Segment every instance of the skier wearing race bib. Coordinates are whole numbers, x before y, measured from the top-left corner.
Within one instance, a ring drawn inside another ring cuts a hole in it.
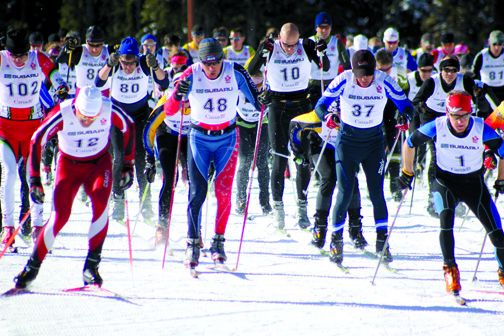
[[[40,176],[40,161],[41,149],[45,142],[53,136],[58,135],[59,154],[53,196],[53,203],[51,216],[41,231],[31,256],[25,268],[14,279],[16,288],[25,288],[36,278],[41,264],[54,243],[56,236],[69,220],[73,201],[81,185],[92,202],[92,219],[88,236],[88,252],[83,271],[83,280],[85,285],[91,284],[101,286],[103,281],[98,271],[103,244],[107,234],[108,224],[108,203],[112,186],[112,160],[109,151],[111,126],[118,127],[125,136],[124,147],[125,153],[123,170],[120,177],[121,188],[126,189],[130,187],[133,181],[133,161],[135,149],[133,121],[107,97],[103,97],[99,89],[88,86],[83,88],[75,100],[66,100],[55,107],[34,134],[31,141],[30,158],[30,194],[33,201],[41,206],[44,201],[44,193]]]
[[[238,155],[239,137],[236,127],[237,107],[239,91],[243,92],[246,99],[260,109],[255,85],[244,68],[238,64],[223,60],[224,56],[220,43],[215,38],[206,38],[199,44],[199,54],[200,62],[194,64],[184,71],[173,93],[163,106],[167,115],[172,115],[178,112],[181,106],[181,101],[186,94],[191,106],[191,129],[189,134],[188,155],[189,188],[188,221],[188,236],[185,265],[194,268],[199,262],[201,235],[201,209],[207,195],[209,166],[212,161],[215,167],[215,191],[217,199],[217,217],[215,223],[215,234],[210,250],[214,261],[223,262],[227,259],[224,249],[224,236],[231,209],[232,188]]]
[[[443,268],[447,291],[457,294],[461,289],[459,272],[455,257],[454,221],[456,204],[463,201],[479,219],[495,248],[495,255],[499,266],[498,273],[499,282],[504,288],[504,236],[501,220],[495,204],[484,181],[483,173],[484,168],[494,169],[496,165],[495,153],[502,157],[504,153],[503,142],[499,135],[479,117],[472,117],[471,95],[463,91],[454,90],[447,94],[445,109],[445,116],[439,117],[416,130],[403,144],[403,168],[401,176],[398,181],[402,189],[411,188],[411,183],[414,177],[413,164],[415,148],[428,141],[433,141],[436,148],[436,161],[435,178],[432,189],[434,207],[440,218],[440,241],[444,264]],[[502,179],[502,172],[498,173]]]
[[[98,73],[95,84],[99,88],[104,87],[110,78],[111,83],[111,100],[119,106],[135,121],[136,131],[135,135],[136,143],[135,164],[136,176],[139,187],[139,199],[143,206],[140,210],[144,219],[149,222],[153,215],[150,190],[147,190],[147,181],[144,174],[145,164],[145,148],[143,144],[143,130],[147,119],[151,111],[148,104],[149,94],[149,79],[152,73],[154,82],[163,90],[168,87],[168,78],[159,65],[154,54],[140,55],[138,43],[133,37],[127,37],[122,40],[117,53],[111,54],[105,65]],[[120,221],[124,219],[124,202],[125,196],[118,183],[123,161],[123,152],[122,147],[123,137],[121,132],[117,129],[113,129],[111,137],[114,161],[114,178],[113,193],[114,207],[112,216],[114,220]]]
[[[385,243],[388,229],[388,213],[383,191],[383,183],[386,160],[384,149],[384,137],[382,129],[384,110],[387,99],[391,99],[396,105],[400,113],[411,120],[413,113],[413,107],[404,93],[393,79],[383,72],[375,69],[376,63],[373,54],[367,50],[358,50],[352,58],[352,70],[347,70],[335,78],[326,90],[314,109],[321,120],[326,120],[328,127],[334,128],[341,122],[340,131],[338,135],[336,146],[336,167],[338,192],[333,210],[330,260],[341,266],[343,259],[343,229],[346,215],[355,187],[355,177],[361,163],[365,174],[371,201],[373,205],[375,225],[377,234],[376,251],[381,252],[385,246],[385,261],[393,261],[388,247]],[[328,107],[339,97],[341,116],[328,112]]]

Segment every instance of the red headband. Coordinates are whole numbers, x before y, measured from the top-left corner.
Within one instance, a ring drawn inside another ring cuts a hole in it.
[[[183,56],[180,56],[176,55],[176,56],[171,57],[171,63],[179,65],[183,65],[187,63],[187,57]]]
[[[469,113],[472,111],[471,102],[471,97],[469,94],[465,93],[457,93],[455,94],[449,94],[446,101],[446,108],[448,113],[456,113],[460,111],[467,112],[465,113]]]

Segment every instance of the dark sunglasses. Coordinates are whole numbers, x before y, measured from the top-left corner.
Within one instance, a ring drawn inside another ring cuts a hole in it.
[[[282,41],[281,40],[282,45],[286,48],[292,48],[296,47],[298,43],[292,44],[288,44]]]
[[[386,41],[386,43],[391,44],[396,44],[399,42],[397,41]]]
[[[12,58],[23,58],[23,57],[28,55],[28,52],[27,52],[16,54],[9,52],[9,53]]]
[[[202,64],[206,66],[215,66],[219,65],[222,61],[223,60],[220,60],[216,61],[202,61]]]
[[[428,69],[423,69],[419,68],[420,73],[421,72],[428,73],[433,71],[433,69],[432,68]]]
[[[447,73],[456,73],[459,71],[455,68],[444,68],[441,70]]]
[[[238,41],[242,38],[240,37],[230,37],[229,39],[232,41]]]
[[[90,42],[87,43],[89,47],[94,48],[98,48],[103,46],[105,44],[101,43],[88,43]]]
[[[120,59],[120,61],[119,59],[120,63],[126,66],[132,65],[136,64],[137,61],[136,60],[130,61],[125,61]]]
[[[495,43],[491,44],[494,46],[503,46],[503,43]]]

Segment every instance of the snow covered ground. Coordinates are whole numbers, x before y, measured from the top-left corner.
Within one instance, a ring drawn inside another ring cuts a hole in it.
[[[201,257],[199,279],[193,279],[183,265],[186,225],[186,191],[180,185],[176,195],[171,234],[173,255],[168,255],[162,270],[163,248],[153,249],[154,228],[138,220],[133,241],[133,264],[130,268],[126,226],[111,221],[100,270],[105,288],[121,294],[126,300],[101,293],[64,293],[62,289],[81,286],[81,273],[87,249],[87,232],[91,211],[78,200],[74,202],[71,220],[57,238],[53,253],[47,257],[36,280],[31,287],[34,293],[0,299],[0,335],[247,335],[502,335],[504,323],[504,294],[497,281],[497,266],[490,243],[485,248],[476,283],[471,282],[484,235],[480,225],[470,213],[460,231],[462,218],[456,218],[456,252],[462,279],[462,295],[467,299],[468,307],[459,306],[445,293],[438,235],[438,220],[427,215],[425,187],[417,183],[410,214],[410,192],[400,211],[390,242],[397,274],[381,267],[373,286],[371,282],[378,261],[354,249],[346,242],[344,265],[349,268],[349,274],[345,274],[309,244],[311,233],[297,229],[293,216],[287,218],[288,236],[275,230],[269,218],[261,217],[247,223],[240,262],[237,272],[218,272],[209,268],[213,264],[209,257]],[[20,254],[8,254],[0,260],[0,289],[4,291],[12,287],[12,278],[25,266],[31,248],[20,248]],[[232,213],[226,235],[226,247],[229,267],[235,266],[243,218]],[[365,188],[365,179],[361,176],[365,236],[374,251],[375,237],[371,206]],[[207,247],[211,241],[216,204],[214,196],[203,210],[203,234]],[[287,180],[284,198],[288,214],[296,214],[294,184]],[[132,230],[138,210],[137,190],[128,191]],[[249,213],[259,213],[258,189],[254,186]],[[390,198],[386,179],[386,190],[391,224],[398,204]],[[315,191],[312,187],[309,200],[310,216],[314,213]],[[160,182],[159,177],[153,186],[153,199],[157,198]],[[46,214],[50,211],[50,201],[45,204]],[[503,210],[503,201],[497,207]],[[24,243],[18,238],[18,247]]]

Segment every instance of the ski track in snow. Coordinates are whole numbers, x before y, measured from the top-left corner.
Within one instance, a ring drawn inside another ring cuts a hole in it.
[[[247,222],[238,270],[234,273],[212,270],[210,257],[200,257],[199,279],[192,278],[183,264],[185,246],[187,189],[180,182],[176,194],[170,237],[173,256],[167,254],[164,270],[162,264],[164,246],[153,249],[154,227],[138,219],[133,240],[133,266],[130,268],[126,226],[111,220],[100,269],[105,288],[123,296],[127,301],[102,292],[66,293],[62,289],[81,286],[82,269],[87,249],[87,234],[91,213],[77,198],[70,221],[57,238],[52,254],[48,254],[36,279],[30,287],[33,293],[0,299],[0,335],[92,335],[97,332],[104,335],[244,335],[403,335],[501,335],[504,322],[504,296],[475,290],[502,291],[497,282],[497,267],[491,244],[486,245],[478,274],[478,282],[472,283],[473,274],[483,238],[482,228],[471,212],[459,233],[462,218],[458,217],[455,224],[456,254],[462,278],[462,295],[467,301],[467,307],[458,306],[450,295],[445,293],[438,233],[439,220],[429,216],[425,209],[427,204],[425,183],[417,182],[412,210],[410,215],[411,192],[407,195],[390,238],[391,251],[394,257],[393,267],[399,272],[393,273],[380,266],[374,286],[370,283],[378,261],[351,248],[345,227],[344,266],[349,267],[349,274],[344,274],[315,248],[310,245],[311,233],[297,229],[293,216],[286,217],[286,228],[290,238],[274,229],[270,217],[259,217]],[[32,248],[20,248],[20,253],[6,255],[0,261],[0,285],[3,292],[12,287],[12,278],[24,267]],[[226,234],[227,265],[232,269],[235,265],[243,218],[232,212]],[[360,174],[365,236],[373,251],[376,237],[364,176]],[[203,205],[202,228],[206,247],[210,246],[217,203],[211,190],[209,206]],[[295,197],[291,181],[286,180],[284,200],[287,214],[296,214]],[[130,220],[132,230],[138,210],[138,190],[134,187],[128,192]],[[248,214],[260,214],[257,182],[255,180]],[[394,215],[398,204],[391,199],[386,178],[385,190],[390,216]],[[314,215],[316,188],[311,186],[309,196],[309,216]],[[49,187],[46,187],[45,219],[49,214],[51,205]],[[152,187],[152,199],[156,201],[160,185],[159,175]],[[17,245],[23,247],[24,243],[17,237]],[[329,247],[330,233],[324,249]]]

